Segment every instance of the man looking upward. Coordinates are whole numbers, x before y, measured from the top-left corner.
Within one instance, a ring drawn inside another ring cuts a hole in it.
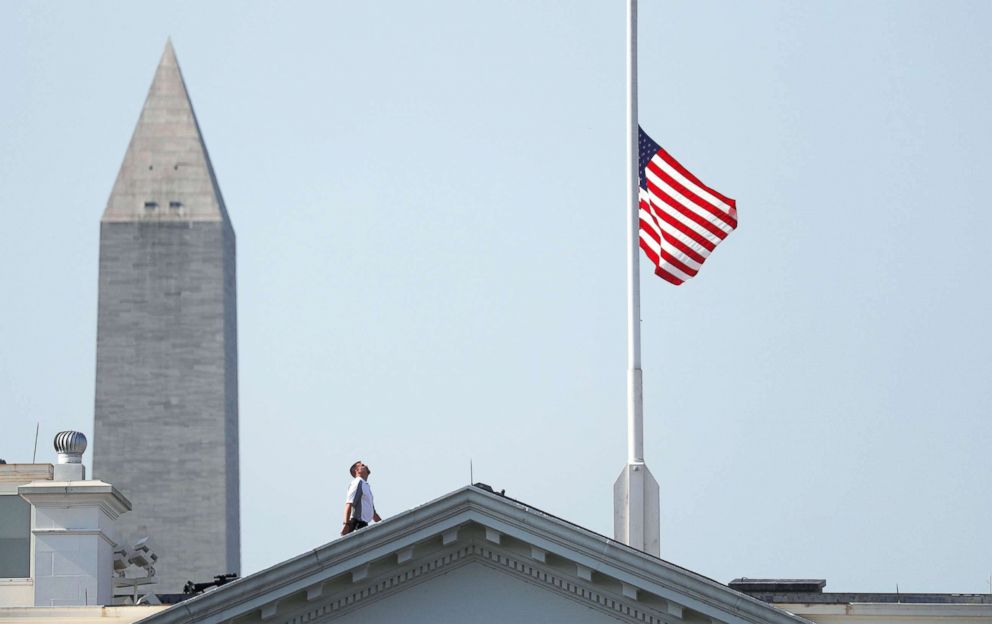
[[[365,527],[372,521],[379,522],[382,518],[375,512],[373,495],[367,480],[370,473],[370,468],[361,461],[357,461],[348,469],[353,478],[349,487],[345,502],[343,524],[340,535],[345,535],[351,532]]]

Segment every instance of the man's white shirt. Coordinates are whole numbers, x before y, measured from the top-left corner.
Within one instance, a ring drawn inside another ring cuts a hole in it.
[[[345,502],[353,505],[351,516],[366,523],[371,523],[374,515],[374,502],[372,492],[368,483],[360,477],[355,477],[349,487]],[[359,488],[361,488],[361,495],[359,495]]]

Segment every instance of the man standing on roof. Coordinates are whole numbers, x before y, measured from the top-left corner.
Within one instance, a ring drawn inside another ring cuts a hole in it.
[[[347,493],[344,510],[343,526],[340,534],[345,535],[351,532],[365,527],[372,521],[379,522],[382,518],[375,512],[373,495],[367,480],[370,474],[370,468],[361,461],[357,461],[350,467],[349,472],[353,478]]]

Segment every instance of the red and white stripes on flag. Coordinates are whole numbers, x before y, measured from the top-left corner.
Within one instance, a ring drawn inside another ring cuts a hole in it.
[[[640,247],[654,264],[656,274],[673,284],[678,285],[696,275],[708,256],[727,235],[737,227],[736,202],[705,185],[639,128],[640,182],[639,199]]]

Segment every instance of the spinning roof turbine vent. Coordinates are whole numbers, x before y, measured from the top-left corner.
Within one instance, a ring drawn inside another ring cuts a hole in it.
[[[85,480],[85,467],[82,463],[82,456],[87,447],[87,439],[83,433],[76,431],[63,431],[56,434],[54,441],[54,447],[57,454],[57,464],[54,471],[54,480],[59,481],[72,481]]]
[[[83,433],[76,431],[64,431],[56,434],[54,441],[54,446],[58,456],[58,464],[75,463],[81,463],[83,454],[87,447],[87,439]]]

